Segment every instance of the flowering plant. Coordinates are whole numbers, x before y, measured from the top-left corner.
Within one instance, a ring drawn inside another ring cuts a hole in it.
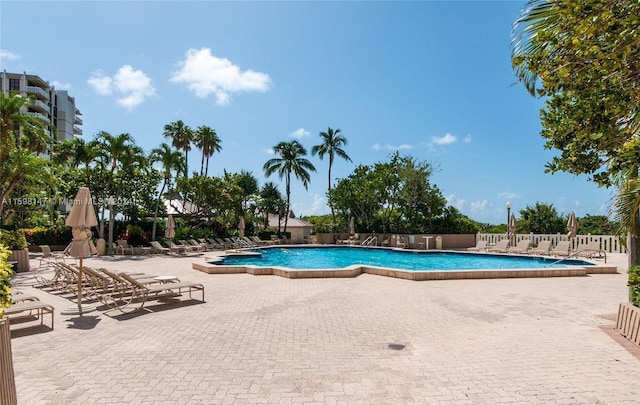
[[[9,308],[12,302],[11,295],[12,289],[11,291],[10,277],[13,273],[12,269],[7,260],[11,252],[7,248],[0,244],[0,319],[3,317],[5,308]]]

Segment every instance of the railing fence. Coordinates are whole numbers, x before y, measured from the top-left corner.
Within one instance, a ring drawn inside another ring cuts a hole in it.
[[[579,245],[594,241],[600,241],[600,248],[609,253],[627,253],[627,250],[618,237],[613,235],[578,235],[574,238],[568,238],[566,234],[531,234],[517,234],[511,237],[511,245],[516,245],[521,239],[529,239],[533,245],[537,246],[540,241],[545,240],[550,240],[554,246],[560,241],[571,241],[571,249],[576,250]],[[507,234],[500,234],[478,233],[476,236],[477,240],[485,240],[490,244],[494,244],[498,241],[507,238]]]

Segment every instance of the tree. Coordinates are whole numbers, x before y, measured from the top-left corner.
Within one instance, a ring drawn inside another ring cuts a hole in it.
[[[184,124],[183,120],[179,120],[166,125],[165,124],[163,136],[172,139],[172,146],[179,150],[184,151],[185,159],[185,165],[184,178],[188,177],[188,153],[191,149],[191,143],[194,137],[192,129],[188,126]]]
[[[330,203],[345,213],[350,212],[366,229],[385,232],[405,232],[420,233],[432,230],[433,222],[441,219],[447,202],[438,188],[430,183],[429,179],[434,170],[433,166],[425,162],[421,162],[409,156],[401,156],[396,152],[390,156],[389,161],[376,163],[372,166],[359,165],[348,177],[339,181],[338,185],[329,192]]]
[[[208,176],[209,160],[212,155],[216,152],[220,152],[222,149],[221,144],[221,140],[218,136],[215,130],[207,126],[199,126],[194,134],[194,140],[196,147],[202,151],[202,158],[201,162],[200,175]],[[206,160],[206,166],[205,163],[205,158]]]
[[[47,123],[23,112],[30,100],[17,94],[6,96],[0,93],[0,216],[5,224],[9,218],[4,215],[4,209],[12,204],[5,204],[12,192],[28,184],[32,186],[40,185],[47,182],[46,169],[48,162],[37,155],[47,150],[50,139],[47,130]]]
[[[159,162],[161,166],[160,170],[162,174],[162,186],[158,194],[154,215],[151,238],[155,241],[158,212],[160,204],[164,196],[164,192],[171,185],[174,171],[176,174],[183,172],[186,165],[185,159],[181,152],[175,151],[166,143],[162,143],[158,148],[155,148],[151,151],[149,160],[152,165]]]
[[[52,161],[57,164],[64,166],[69,165],[78,169],[82,165],[84,166],[85,186],[90,186],[90,168],[92,161],[96,158],[97,154],[96,148],[94,142],[87,143],[83,138],[73,138],[73,139],[57,143],[53,148]]]
[[[267,228],[269,224],[268,219],[270,214],[280,214],[281,210],[280,207],[284,205],[282,196],[276,185],[272,182],[266,182],[260,191],[260,202],[259,206],[264,216],[264,228]],[[280,225],[280,215],[278,218],[278,222]],[[277,232],[281,232],[279,228]]]
[[[308,189],[308,184],[310,180],[310,175],[309,171],[315,172],[316,170],[313,164],[305,158],[307,151],[297,140],[287,142],[281,142],[274,147],[274,152],[281,157],[270,159],[264,164],[263,169],[267,177],[276,172],[278,172],[280,179],[285,178],[286,202],[286,212],[284,228],[284,232],[286,232],[288,219],[290,211],[291,175],[293,173],[295,177],[301,180],[305,189]]]
[[[600,186],[624,185],[638,177],[638,161],[640,157],[640,115],[637,111],[640,97],[640,70],[637,45],[640,41],[640,2],[619,0],[530,0],[515,23],[512,35],[512,64],[518,78],[532,95],[536,94],[546,99],[544,108],[541,112],[542,134],[547,149],[557,149],[560,153],[547,164],[547,171],[552,173],[563,171],[575,174],[586,174]],[[638,212],[626,210],[618,214],[629,215],[621,223],[634,227],[625,229],[629,234],[629,265],[637,264],[640,248],[636,238],[640,234]],[[626,194],[633,193],[633,186],[620,190]],[[623,207],[614,204],[614,209]],[[618,175],[626,176],[622,181]]]
[[[113,192],[119,188],[113,186],[114,178],[117,170],[123,166],[123,161],[132,162],[144,159],[143,150],[136,145],[133,137],[129,133],[124,133],[114,136],[105,131],[101,131],[96,135],[97,154],[103,165],[107,169],[106,178],[106,184],[104,188],[99,233],[100,238],[104,238],[104,218],[106,203],[110,197],[117,197],[117,193]]]
[[[540,234],[547,234],[566,233],[567,229],[566,225],[567,221],[566,217],[560,216],[552,204],[546,204],[538,202],[537,201],[534,207],[528,206],[519,211],[520,219],[517,223],[518,232],[530,232]]]
[[[330,126],[326,132],[320,132],[320,136],[324,141],[320,144],[316,145],[312,147],[311,152],[312,156],[318,155],[321,160],[327,155],[329,156],[328,179],[328,191],[331,191],[331,173],[335,157],[338,156],[350,162],[352,161],[346,152],[342,148],[342,146],[347,144],[347,140],[341,133],[340,129],[333,130]],[[335,221],[335,215],[333,206],[330,205],[333,220]]]

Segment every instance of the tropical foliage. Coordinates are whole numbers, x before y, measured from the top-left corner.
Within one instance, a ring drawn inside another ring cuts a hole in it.
[[[11,293],[12,295],[12,290],[10,282],[10,277],[13,273],[11,267],[7,262],[10,252],[6,247],[0,244],[0,320],[4,314],[4,309],[9,308],[12,302]]]
[[[431,184],[429,179],[433,172],[433,168],[430,164],[418,161],[408,156],[401,157],[396,151],[387,162],[379,162],[372,165],[358,165],[350,175],[343,179],[328,193],[330,205],[340,211],[343,217],[354,216],[357,229],[364,229],[379,232],[404,232],[419,233],[430,232],[446,222],[446,201],[437,186]]]
[[[640,115],[637,110],[640,93],[638,46],[640,39],[640,2],[619,0],[530,0],[515,23],[512,38],[512,64],[516,75],[530,93],[545,98],[545,108],[541,111],[542,137],[546,140],[545,147],[560,152],[547,165],[547,171],[553,173],[560,171],[589,175],[592,180],[602,186],[618,186],[619,194],[614,205],[614,213],[622,226],[621,231],[630,233],[629,260],[631,264],[637,263],[640,256],[638,209],[640,200],[640,187],[638,183],[638,163],[640,156]]]
[[[350,162],[352,160],[343,148],[347,143],[347,139],[341,133],[340,129],[333,130],[330,126],[326,132],[320,132],[320,136],[324,142],[321,143],[312,147],[311,152],[313,156],[317,155],[322,160],[326,154],[329,158],[328,173],[328,192],[331,192],[331,174],[334,161],[336,156]],[[333,219],[335,223],[335,215],[333,206],[330,206]]]
[[[316,172],[314,165],[305,157],[308,151],[296,140],[288,142],[281,142],[273,148],[274,152],[281,157],[270,159],[264,164],[263,169],[267,177],[274,173],[278,173],[280,179],[285,179],[286,207],[284,230],[286,233],[290,209],[291,205],[290,201],[291,189],[291,176],[292,174],[301,181],[306,190],[310,181],[310,172]]]

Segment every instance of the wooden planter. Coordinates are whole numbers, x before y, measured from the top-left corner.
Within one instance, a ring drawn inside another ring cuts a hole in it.
[[[30,271],[29,252],[27,248],[20,250],[12,250],[12,254],[9,257],[8,261],[12,261],[17,262],[17,268],[14,270],[17,272],[26,272]]]
[[[15,381],[15,376],[13,366],[11,344],[11,334],[9,326],[9,321],[6,319],[0,319],[0,403],[8,405],[17,405],[17,395]]]
[[[637,307],[630,303],[620,303],[616,326],[616,330],[618,331],[626,338],[636,345],[640,346],[640,308]]]

